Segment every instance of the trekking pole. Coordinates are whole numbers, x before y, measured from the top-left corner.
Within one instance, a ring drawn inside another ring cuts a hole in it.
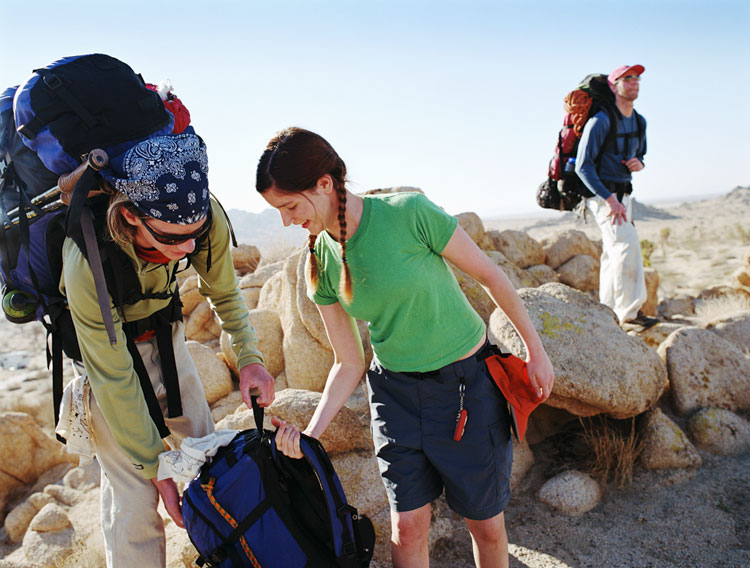
[[[83,163],[74,170],[68,174],[64,174],[59,177],[57,186],[59,189],[60,195],[60,199],[65,205],[69,205],[75,185],[89,167],[98,172],[109,165],[109,158],[105,151],[98,149],[93,149],[88,154]],[[89,192],[89,196],[104,193],[103,191],[96,190]]]
[[[59,199],[59,190],[58,186],[55,186],[50,189],[38,195],[31,199],[31,204],[42,209],[44,211],[46,211],[45,206],[47,206]],[[13,225],[18,223],[19,207],[16,207],[8,212],[8,217],[11,221]],[[38,215],[32,210],[26,213],[30,219]]]
[[[55,211],[65,207],[65,204],[58,200],[56,200],[59,195],[59,190],[56,186],[42,194],[36,197],[41,197],[45,195],[51,194],[51,197],[41,202],[44,204],[41,208],[41,214],[33,209],[26,212],[26,216],[28,220],[32,220],[42,214]],[[19,223],[19,208],[17,207],[8,213],[10,224],[5,223],[4,228],[6,229]],[[33,199],[31,203],[39,207],[39,202],[34,202]]]
[[[108,166],[109,160],[105,151],[98,149],[94,149],[87,156],[86,160],[72,172],[60,176],[57,185],[31,199],[31,204],[40,208],[42,214],[58,210],[69,204],[73,189],[76,183],[89,166],[98,171]],[[7,213],[12,225],[18,224],[19,220],[20,208],[16,207]],[[26,216],[30,221],[41,214],[33,209],[26,212]],[[91,191],[90,195],[104,193],[99,191]],[[10,227],[6,223],[5,228]]]

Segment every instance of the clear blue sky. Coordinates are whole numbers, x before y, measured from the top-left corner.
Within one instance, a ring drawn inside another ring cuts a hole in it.
[[[563,114],[562,99],[588,72],[610,72],[616,65],[641,63],[646,67],[636,108],[648,119],[647,169],[635,175],[636,197],[647,202],[726,191],[750,183],[750,33],[750,3],[746,0],[525,1],[421,0],[193,1],[170,2],[134,0],[127,2],[0,0],[0,87],[22,82],[32,69],[67,55],[101,51],[124,60],[152,83],[170,77],[178,94],[191,111],[195,128],[208,144],[212,189],[227,207],[259,212],[267,207],[254,190],[255,164],[266,142],[276,131],[293,124],[315,130],[328,139],[346,161],[354,191],[398,185],[418,186],[449,212],[474,211],[485,217],[539,212],[534,200],[536,186],[544,179]]]

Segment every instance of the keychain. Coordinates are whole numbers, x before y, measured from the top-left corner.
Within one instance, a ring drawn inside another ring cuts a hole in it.
[[[457,415],[456,427],[453,439],[458,442],[462,439],[467,421],[468,417],[468,411],[464,407],[464,402],[465,384],[462,380],[459,386],[459,392],[460,398],[459,411]]]

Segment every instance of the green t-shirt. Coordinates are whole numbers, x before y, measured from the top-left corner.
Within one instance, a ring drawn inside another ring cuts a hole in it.
[[[458,359],[479,341],[485,332],[485,324],[467,300],[441,254],[456,229],[457,221],[418,192],[365,196],[362,218],[356,232],[347,241],[347,260],[352,275],[353,301],[348,305],[341,300],[342,307],[352,317],[369,322],[370,337],[375,355],[383,366],[394,371],[428,371],[437,369]],[[340,301],[338,284],[341,267],[341,246],[324,230],[315,242],[319,271],[318,291],[308,294],[316,304],[327,305]]]

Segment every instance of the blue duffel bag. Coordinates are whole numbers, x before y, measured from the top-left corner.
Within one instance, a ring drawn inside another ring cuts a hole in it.
[[[275,449],[275,432],[263,429],[263,410],[253,401],[256,428],[239,432],[230,444],[222,448],[201,470],[184,491],[182,509],[184,525],[193,544],[200,554],[198,565],[214,568],[234,568],[247,566],[268,568],[323,567],[355,567],[368,566],[372,557],[375,538],[373,526],[367,517],[358,515],[356,509],[348,504],[340,481],[323,447],[317,439],[302,435],[300,445],[305,458],[293,460]]]

